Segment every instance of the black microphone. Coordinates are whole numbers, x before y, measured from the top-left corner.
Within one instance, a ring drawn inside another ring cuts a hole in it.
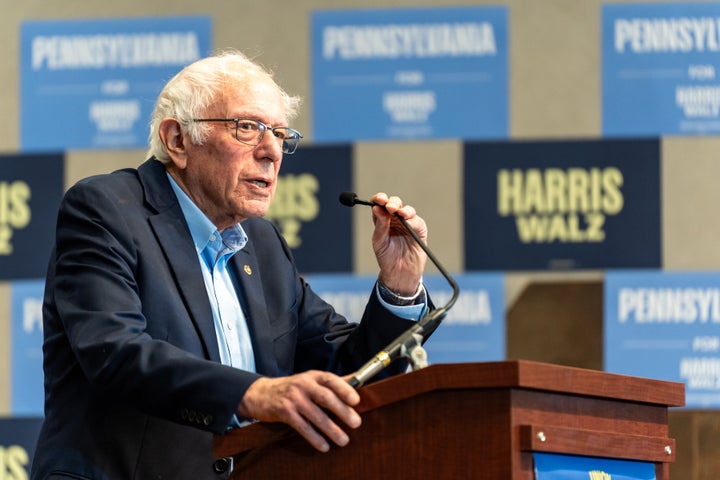
[[[428,311],[424,316],[409,329],[398,337],[357,371],[349,381],[354,388],[358,388],[371,378],[398,358],[416,355],[422,341],[427,339],[438,327],[449,309],[453,306],[459,295],[459,286],[423,241],[402,216],[394,214],[401,223],[452,287],[453,293],[450,299],[445,306]],[[378,206],[385,207],[374,202],[359,199],[354,192],[342,192],[339,197],[340,203],[351,208],[355,205]]]

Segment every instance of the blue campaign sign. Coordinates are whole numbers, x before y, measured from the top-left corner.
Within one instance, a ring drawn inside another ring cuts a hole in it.
[[[720,88],[717,84],[717,56],[720,51],[720,30],[718,26],[720,6],[717,2],[701,3],[678,3],[634,4],[603,4],[602,33],[602,128],[604,136],[626,136],[712,134],[720,133]]]
[[[62,154],[37,154],[33,155],[0,155],[0,280],[44,277],[54,239],[57,211],[64,189],[64,159]]]
[[[605,370],[610,372],[685,383],[687,408],[720,408],[720,272],[695,272],[625,271],[607,273],[605,278],[604,349]]]
[[[210,53],[210,16],[121,19],[26,21],[21,24],[21,147],[23,151],[48,151],[74,149],[121,148],[141,148],[147,145],[148,125],[155,99],[165,83],[184,66]]]
[[[654,463],[595,457],[576,456],[534,452],[533,455],[535,475],[535,480],[656,480]]]
[[[353,244],[352,211],[339,203],[339,193],[352,189],[352,148],[349,144],[329,146],[301,146],[295,154],[284,157],[275,197],[265,218],[275,221],[291,249],[299,270],[304,273],[317,272],[352,272]]]
[[[37,439],[42,425],[42,417],[25,417],[23,418],[0,418],[0,479],[7,480],[19,480],[29,478],[32,461],[35,453]]]
[[[460,288],[460,295],[441,324],[424,345],[430,363],[444,363],[496,361],[505,359],[505,328],[504,277],[496,272],[482,274],[465,274],[453,276]],[[314,290],[340,313],[352,321],[360,321],[377,276],[359,276],[349,275],[314,275],[309,277],[308,281]],[[451,297],[452,290],[445,278],[438,274],[424,276],[424,284],[435,306],[444,306]]]
[[[43,415],[44,401],[42,355],[43,334],[42,317],[42,307],[44,280],[26,280],[11,283],[11,410],[13,416],[24,415]]]
[[[312,13],[313,134],[316,142],[352,141],[366,139],[472,138],[506,138],[508,134],[508,15],[506,7],[470,6],[446,8],[402,8],[320,11]]]
[[[660,145],[658,140],[617,140],[500,142],[479,142],[466,144],[464,155],[465,270],[587,269],[606,268],[657,268],[661,263]]]

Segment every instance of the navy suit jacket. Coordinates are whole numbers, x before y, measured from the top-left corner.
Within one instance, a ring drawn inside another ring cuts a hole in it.
[[[151,158],[137,169],[127,169],[83,180],[67,191],[59,210],[55,247],[49,264],[44,301],[45,420],[39,437],[31,478],[118,479],[211,479],[228,477],[213,470],[212,436],[224,432],[246,389],[259,375],[282,376],[310,369],[321,369],[343,374],[353,372],[411,324],[383,308],[372,293],[361,323],[350,323],[314,294],[297,272],[290,251],[276,227],[262,218],[242,222],[250,242],[231,259],[233,274],[252,338],[258,374],[221,365],[212,315],[197,255],[180,207],[160,162]],[[397,373],[404,367],[400,362],[384,373]]]

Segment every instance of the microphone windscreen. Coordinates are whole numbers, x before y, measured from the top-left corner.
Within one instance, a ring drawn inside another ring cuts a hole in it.
[[[342,192],[339,196],[339,200],[341,204],[346,205],[344,206],[352,207],[356,204],[356,200],[357,196],[354,192]]]

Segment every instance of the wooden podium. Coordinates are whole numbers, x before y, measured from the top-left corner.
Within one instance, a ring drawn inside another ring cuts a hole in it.
[[[657,480],[669,480],[669,463],[675,460],[675,440],[668,438],[668,407],[684,405],[684,384],[521,360],[516,361],[458,364],[441,364],[369,384],[359,390],[362,400],[358,408],[364,424],[356,430],[349,430],[350,444],[323,454],[314,450],[299,436],[283,425],[259,423],[215,438],[214,451],[215,457],[234,457],[235,469],[231,478],[242,479],[280,478],[285,479],[451,479],[534,480],[533,451],[653,462]]]

